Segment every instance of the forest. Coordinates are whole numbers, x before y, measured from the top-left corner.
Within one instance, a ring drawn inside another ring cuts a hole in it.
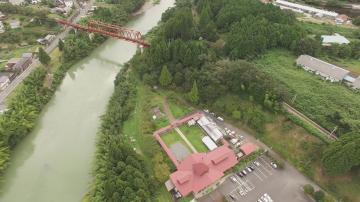
[[[163,15],[161,25],[151,35],[151,47],[134,57],[131,63],[144,83],[152,86],[159,85],[163,88],[182,94],[195,105],[209,108],[243,122],[263,137],[264,128],[267,122],[267,113],[278,114],[283,114],[280,104],[284,101],[288,102],[293,98],[294,92],[288,85],[267,72],[255,62],[271,51],[280,49],[292,55],[307,54],[343,58],[358,58],[359,40],[352,40],[348,47],[336,46],[329,49],[324,49],[318,41],[319,36],[304,28],[291,12],[282,11],[273,5],[265,5],[257,1],[241,0],[195,0],[195,8],[189,0],[177,1],[176,7],[167,10]],[[314,113],[315,121],[326,120],[319,123],[330,122],[338,126],[337,135],[341,138],[335,142],[324,141],[325,147],[319,147],[320,151],[317,158],[321,160],[322,169],[329,176],[340,175],[352,172],[356,173],[360,164],[359,149],[348,140],[359,141],[360,135],[357,113],[351,113],[341,112],[330,117],[321,110],[325,104],[320,101],[313,104],[311,113]],[[347,108],[357,111],[357,104],[351,99],[348,103]],[[341,87],[353,97],[357,97],[356,93]],[[299,126],[304,124],[295,121]],[[334,117],[341,114],[342,118]]]

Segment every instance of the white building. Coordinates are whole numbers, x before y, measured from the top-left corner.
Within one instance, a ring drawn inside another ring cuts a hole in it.
[[[209,150],[211,151],[217,148],[218,147],[215,143],[209,136],[206,136],[202,138],[202,141]]]
[[[296,60],[296,64],[306,70],[314,73],[323,77],[323,78],[332,82],[338,82],[343,80],[350,72],[350,71],[344,69],[336,66],[332,64],[326,62],[310,56],[308,55],[302,55]]]
[[[339,34],[335,33],[334,35],[323,35],[321,36],[322,40],[322,45],[325,46],[331,46],[333,44],[348,44],[351,42],[348,39],[343,36]]]
[[[281,9],[286,9],[295,10],[299,11],[299,10],[304,12],[307,13],[318,16],[331,18],[334,19],[338,16],[338,13],[330,11],[320,9],[304,5],[294,3],[282,0],[276,0],[274,5],[278,5]]]

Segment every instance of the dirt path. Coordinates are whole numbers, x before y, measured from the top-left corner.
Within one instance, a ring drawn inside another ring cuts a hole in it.
[[[177,119],[173,116],[173,115],[171,111],[168,103],[166,98],[164,98],[163,103],[162,102],[164,112],[166,116],[170,122],[171,123]]]

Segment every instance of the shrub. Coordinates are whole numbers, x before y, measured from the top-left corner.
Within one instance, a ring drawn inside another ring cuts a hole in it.
[[[308,194],[312,196],[314,193],[314,188],[311,184],[307,184],[303,186],[304,191],[307,195]]]
[[[325,193],[321,190],[319,190],[315,192],[314,195],[314,199],[318,202],[323,201],[324,197],[325,197]]]

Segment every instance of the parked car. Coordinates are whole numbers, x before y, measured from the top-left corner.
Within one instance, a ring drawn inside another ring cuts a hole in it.
[[[276,163],[272,162],[270,163],[272,167],[276,169],[278,167]]]
[[[236,174],[240,177],[244,177],[244,175],[240,172],[239,172]]]
[[[257,166],[260,166],[260,163],[257,161],[252,162]]]
[[[207,113],[209,113],[209,110],[205,109],[203,111]]]
[[[245,176],[247,173],[244,169],[243,171],[241,171]]]
[[[253,171],[250,167],[248,167],[246,168],[249,173]]]
[[[252,166],[249,166],[250,169],[254,171],[256,169]]]
[[[230,177],[231,181],[233,181],[234,183],[238,183],[238,182],[234,176],[232,176]]]
[[[238,199],[232,195],[232,194],[229,194],[229,197],[234,200]]]
[[[216,118],[220,121],[224,121],[224,119],[223,118],[219,116],[219,117]]]

